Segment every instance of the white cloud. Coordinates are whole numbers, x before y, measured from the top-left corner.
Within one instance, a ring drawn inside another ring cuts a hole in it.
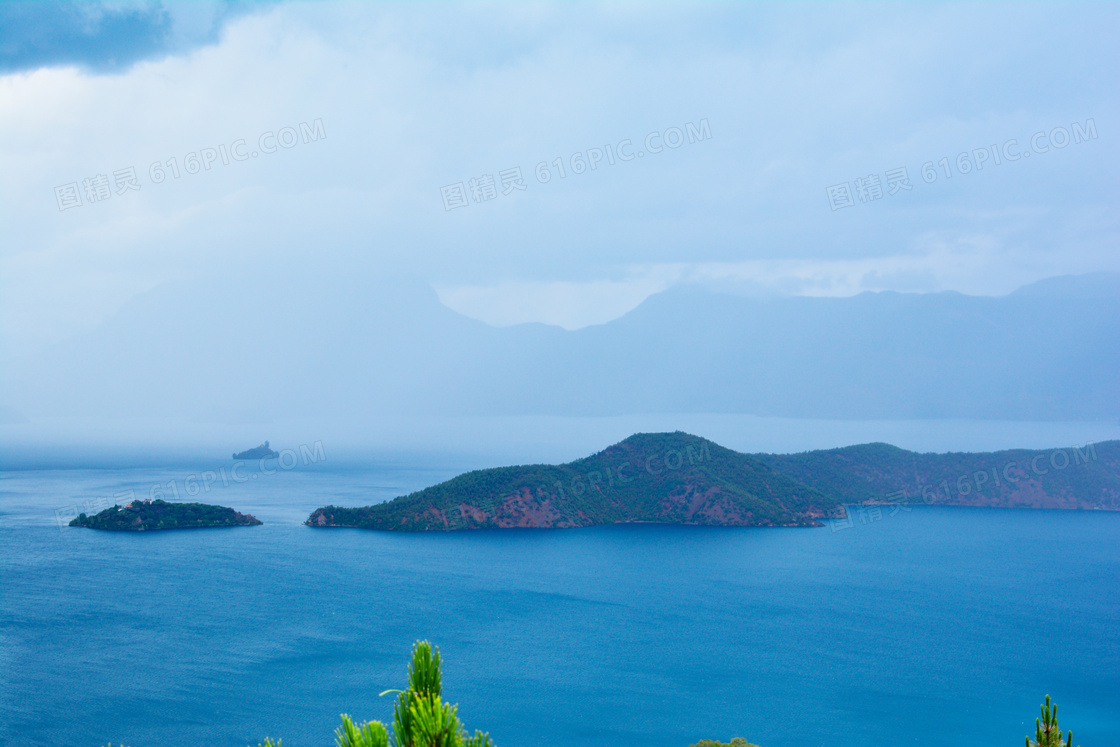
[[[417,273],[436,284],[446,305],[495,324],[541,321],[570,328],[608,321],[673,282],[729,283],[763,292],[843,295],[878,288],[999,293],[1048,274],[1116,268],[1115,179],[1116,94],[1098,71],[1116,57],[1115,9],[1100,6],[1018,7],[1012,21],[1002,6],[800,7],[773,6],[391,5],[282,4],[230,22],[217,44],[103,76],[59,68],[0,77],[0,331],[7,342],[59,336],[86,328],[156,282],[271,264],[294,268],[316,263],[346,274]],[[916,175],[921,162],[1085,117],[1096,117],[1100,139],[1016,164],[926,185]],[[539,184],[534,165],[585,150],[708,117],[714,137],[702,143]],[[148,166],[233,142],[318,118],[326,124],[326,140],[152,184]],[[915,190],[834,214],[827,209],[825,186],[903,164],[910,165]],[[52,191],[56,185],[135,165],[143,190],[59,213]],[[445,213],[438,188],[518,165],[529,183],[525,192]],[[991,27],[1017,31],[992,37]]]

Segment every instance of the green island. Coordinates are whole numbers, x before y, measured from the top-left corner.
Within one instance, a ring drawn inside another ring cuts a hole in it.
[[[504,467],[472,471],[445,482],[381,504],[355,508],[328,506],[314,510],[305,523],[309,526],[411,531],[498,528],[566,528],[630,522],[645,522],[729,526],[820,526],[823,519],[847,516],[846,505],[896,506],[931,505],[1120,510],[1120,441],[1101,442],[1080,447],[976,453],[922,454],[879,443],[786,455],[738,453],[701,437],[678,432],[634,435],[594,455],[565,464]]]
[[[198,503],[172,503],[158,499],[154,500],[136,500],[124,506],[116,505],[89,517],[84,512],[69,522],[69,526],[114,531],[146,531],[259,525],[263,523],[251,515],[240,513],[231,508]]]

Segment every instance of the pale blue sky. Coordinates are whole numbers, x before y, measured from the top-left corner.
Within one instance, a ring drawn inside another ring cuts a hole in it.
[[[999,294],[1042,277],[1120,268],[1116,211],[1120,8],[1111,4],[529,4],[525,5],[117,3],[91,5],[2,3],[0,7],[0,339],[15,352],[90,329],[132,297],[156,286],[268,265],[297,277],[305,266],[372,278],[403,273],[422,277],[454,308],[494,324],[539,320],[572,328],[616,317],[658,290],[679,282],[701,282],[752,293],[852,294],[866,288]],[[257,149],[261,135],[318,121],[327,137],[238,162],[220,153],[193,175],[186,160],[245,141],[245,154]],[[520,167],[527,188],[447,211],[440,188]],[[140,188],[63,210],[55,189],[134,167]],[[572,156],[626,140],[643,156],[574,174]],[[703,122],[712,137],[646,155],[645,135]],[[884,196],[859,203],[855,179],[875,175]],[[856,204],[832,210],[826,189],[847,182]],[[991,154],[981,170],[958,173],[958,154],[980,152]],[[887,172],[904,166],[912,189],[886,193]],[[1060,148],[1048,145],[1076,124],[1092,137]],[[155,184],[151,165],[173,159],[181,174]],[[1000,153],[1032,155],[995,164],[992,146]],[[544,162],[552,178],[541,184],[535,168]]]

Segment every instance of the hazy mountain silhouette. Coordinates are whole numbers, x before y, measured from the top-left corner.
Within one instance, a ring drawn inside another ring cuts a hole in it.
[[[404,278],[378,282],[308,271],[298,281],[265,272],[162,286],[135,298],[93,332],[5,371],[5,403],[29,415],[135,415],[200,417],[206,419],[303,416],[356,420],[378,414],[506,415],[511,414],[607,415],[648,412],[730,412],[792,417],[885,418],[1099,419],[1120,417],[1120,275],[1102,274],[1047,279],[1003,297],[975,297],[949,292],[927,294],[865,293],[850,298],[747,298],[686,286],[659,293],[616,321],[571,332],[540,324],[493,328],[447,309],[425,283]]]

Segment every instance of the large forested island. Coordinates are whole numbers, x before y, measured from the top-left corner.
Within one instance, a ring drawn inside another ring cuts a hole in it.
[[[83,513],[70,522],[70,526],[83,527],[113,531],[142,531],[258,525],[263,523],[251,515],[240,513],[231,508],[198,503],[173,503],[157,500],[136,500],[124,506],[113,506],[91,517]]]
[[[350,527],[404,531],[531,527],[575,527],[627,522],[648,522],[733,526],[817,526],[822,519],[846,515],[845,504],[911,504],[1120,510],[1120,440],[1044,451],[1020,450],[983,453],[919,454],[881,443],[788,455],[738,453],[699,437],[677,432],[635,435],[590,457],[560,465],[533,465],[478,470],[386,503],[358,508],[324,507],[313,511],[306,523],[313,527]]]

